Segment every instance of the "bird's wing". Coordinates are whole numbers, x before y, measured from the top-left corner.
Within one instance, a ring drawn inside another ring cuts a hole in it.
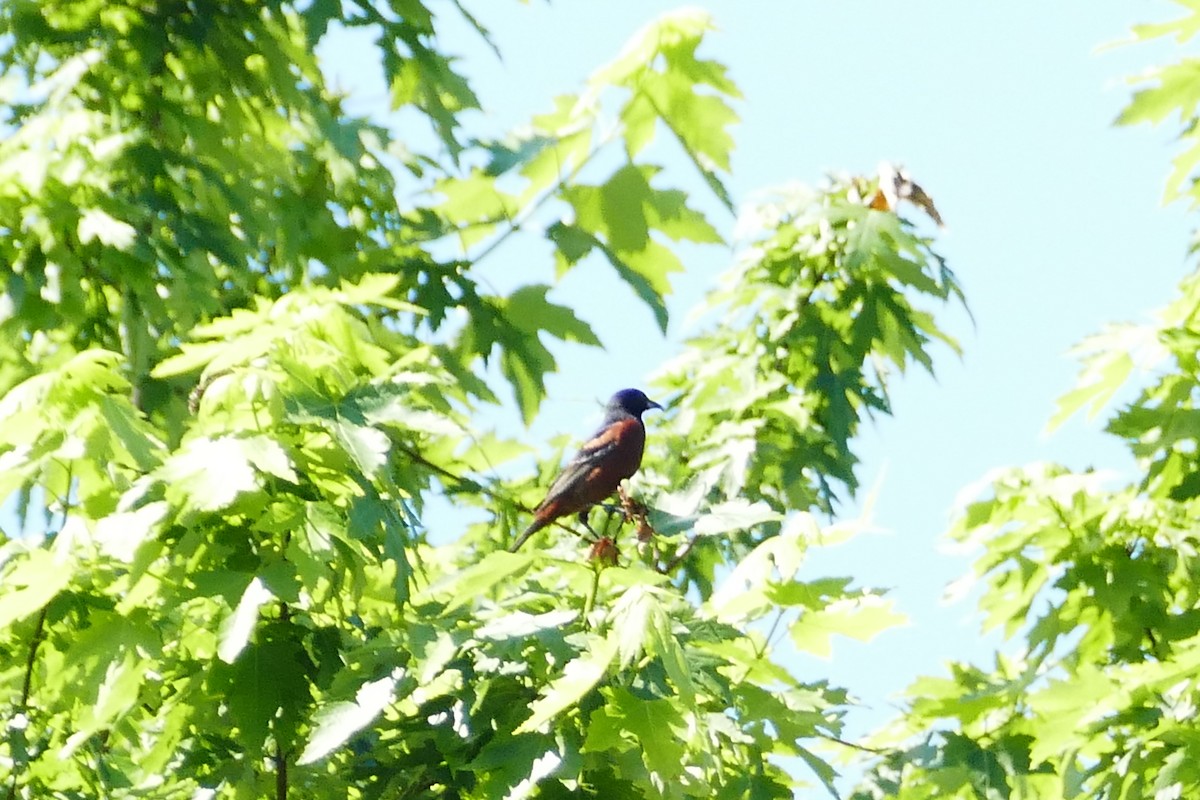
[[[606,458],[615,451],[619,444],[623,429],[623,421],[603,426],[593,437],[583,444],[578,452],[563,468],[553,481],[547,493],[546,503],[568,493],[575,487],[597,466],[603,463]]]

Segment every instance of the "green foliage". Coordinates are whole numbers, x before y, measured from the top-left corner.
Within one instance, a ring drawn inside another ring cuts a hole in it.
[[[1183,280],[1179,294],[1150,324],[1114,326],[1080,345],[1084,366],[1077,387],[1061,399],[1052,427],[1083,408],[1096,416],[1117,393],[1133,398],[1110,415],[1106,432],[1121,439],[1135,459],[1138,475],[1127,483],[1105,473],[1041,464],[993,472],[958,515],[951,536],[979,553],[974,572],[985,630],[999,629],[1010,645],[990,668],[953,663],[948,677],[920,679],[910,687],[904,716],[875,738],[882,756],[853,797],[866,798],[1187,798],[1200,794],[1200,744],[1195,713],[1200,699],[1200,562],[1195,525],[1200,508],[1200,430],[1197,426],[1200,273]],[[1176,162],[1166,196],[1196,195],[1197,80],[1195,63],[1186,59],[1153,73],[1157,85],[1135,93],[1120,122],[1161,121],[1177,111],[1184,122],[1184,153]],[[1200,28],[1200,8],[1187,1],[1188,14],[1175,22],[1136,28],[1139,39],[1169,34],[1186,41]],[[1135,375],[1151,375],[1143,387],[1131,383]]]
[[[672,493],[657,504],[680,518],[697,519],[702,553],[688,565],[696,569],[689,577],[707,587],[725,556],[709,551],[742,554],[747,544],[780,529],[765,519],[746,519],[741,525],[711,529],[713,512],[729,503],[754,503],[780,516],[790,509],[833,508],[838,483],[852,493],[857,487],[851,441],[865,415],[891,412],[886,391],[893,372],[915,362],[931,370],[930,338],[941,340],[957,351],[957,344],[937,327],[931,314],[914,307],[911,299],[923,296],[939,301],[962,296],[954,277],[914,227],[891,212],[872,209],[862,199],[872,191],[861,179],[839,179],[823,190],[788,189],[749,209],[741,224],[748,232],[746,250],[708,301],[717,324],[687,342],[685,351],[656,378],[659,386],[682,397],[679,413],[655,430],[663,452],[689,452],[688,464],[675,464],[656,483]],[[740,529],[747,534],[715,536]]]
[[[958,298],[958,287],[925,238],[893,211],[870,208],[875,182],[859,178],[773,198],[751,211],[751,238],[709,306],[723,320],[688,342],[657,384],[672,401],[639,484],[658,537],[618,548],[614,567],[558,532],[546,548],[501,553],[537,496],[534,479],[509,463],[529,450],[477,426],[479,408],[500,405],[505,382],[525,420],[537,414],[560,347],[601,345],[584,313],[554,303],[552,286],[524,284],[501,296],[477,279],[476,266],[514,236],[546,237],[560,274],[583,268],[630,286],[665,331],[670,275],[683,269],[675,243],[722,244],[726,237],[671,183],[683,177],[644,158],[660,134],[726,206],[736,91],[721,64],[702,56],[709,19],[686,11],[651,22],[619,57],[515,136],[476,136],[459,113],[481,102],[439,46],[437,18],[422,2],[12,2],[0,8],[7,132],[0,150],[0,271],[0,496],[7,504],[0,560],[0,791],[12,798],[140,797],[790,797],[802,780],[777,761],[798,758],[826,788],[837,776],[816,746],[839,741],[850,698],[827,681],[801,681],[778,664],[779,639],[824,656],[836,634],[866,639],[902,619],[879,592],[807,571],[809,550],[854,532],[812,516],[855,487],[852,439],[864,414],[886,412],[890,372],[914,361],[931,368],[930,341],[949,341],[920,303]],[[341,109],[311,54],[333,25],[372,26],[394,106],[429,120],[436,148],[423,154]],[[430,536],[428,504],[442,497],[483,521]],[[616,539],[622,520],[609,514],[602,530]],[[540,222],[548,204],[564,213],[558,223]],[[693,460],[671,459],[687,438]]]

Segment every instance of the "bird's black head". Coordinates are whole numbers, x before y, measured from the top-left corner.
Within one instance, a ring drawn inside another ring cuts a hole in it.
[[[641,390],[631,388],[622,390],[614,394],[607,404],[606,411],[608,416],[624,414],[628,414],[640,419],[642,413],[649,409],[663,409],[659,404],[649,399]]]

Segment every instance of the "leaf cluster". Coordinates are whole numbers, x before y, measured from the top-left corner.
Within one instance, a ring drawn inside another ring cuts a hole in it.
[[[742,254],[705,305],[715,323],[686,342],[686,350],[660,372],[655,381],[666,392],[680,395],[679,412],[655,436],[662,453],[689,453],[687,463],[664,463],[657,484],[672,491],[658,502],[680,518],[705,520],[694,529],[705,541],[694,578],[705,586],[728,554],[744,552],[744,545],[779,531],[778,520],[791,509],[817,508],[832,513],[839,493],[857,490],[852,442],[861,421],[872,414],[890,414],[888,382],[914,362],[931,371],[930,342],[938,340],[957,352],[958,343],[938,326],[932,314],[913,303],[963,299],[956,278],[914,225],[889,210],[875,210],[866,201],[878,184],[845,176],[820,189],[790,186],[747,210],[739,224],[747,233]],[[729,506],[769,510],[757,537],[727,536],[735,528],[711,524]]]
[[[438,18],[421,2],[47,2],[0,7],[0,51],[9,131],[0,146],[0,272],[0,495],[11,509],[0,524],[0,790],[10,798],[142,797],[789,797],[805,781],[778,761],[798,758],[829,789],[837,776],[820,745],[840,743],[850,697],[827,680],[801,681],[778,664],[782,636],[801,652],[827,656],[835,634],[867,639],[902,619],[881,593],[807,571],[809,550],[855,532],[812,516],[855,488],[852,438],[865,415],[886,412],[890,371],[930,362],[930,342],[948,339],[921,304],[961,297],[953,277],[917,230],[890,209],[872,208],[873,179],[839,179],[817,190],[776,196],[753,209],[752,239],[708,306],[724,320],[690,339],[657,381],[671,404],[635,499],[658,538],[626,545],[621,514],[608,514],[592,560],[569,535],[517,555],[499,551],[539,497],[535,479],[511,462],[529,449],[478,426],[480,408],[499,406],[506,385],[525,420],[537,413],[559,344],[600,345],[590,323],[537,282],[494,293],[476,269],[516,235],[549,243],[558,274],[583,269],[632,289],[665,330],[670,274],[682,271],[678,242],[721,245],[725,238],[672,182],[681,176],[648,158],[658,137],[724,206],[738,88],[701,49],[709,18],[686,10],[649,23],[622,54],[517,136],[476,136],[463,121],[479,101],[438,43]],[[344,111],[311,53],[339,25],[373,30],[395,110],[428,121],[434,144],[425,152]],[[467,530],[430,531],[432,503],[477,512]]]

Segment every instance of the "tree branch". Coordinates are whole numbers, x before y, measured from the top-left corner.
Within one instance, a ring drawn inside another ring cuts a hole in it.
[[[34,631],[30,641],[28,654],[26,660],[20,700],[18,707],[21,714],[25,714],[28,709],[28,703],[32,686],[32,675],[36,660],[37,652],[44,637],[45,622],[47,615],[47,606],[43,606],[37,618]],[[6,796],[7,800],[15,800],[18,777],[17,760],[14,756],[10,785]],[[10,724],[10,729],[15,735],[15,728]]]
[[[276,787],[275,796],[276,800],[286,800],[288,792],[288,769],[286,755],[282,750],[282,746],[277,740],[276,745],[276,751],[273,757],[275,765]]]

